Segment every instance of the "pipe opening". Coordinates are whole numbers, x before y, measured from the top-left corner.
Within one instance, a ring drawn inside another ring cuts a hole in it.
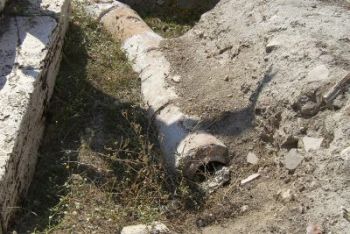
[[[210,177],[212,177],[216,175],[218,171],[222,170],[222,169],[225,165],[224,163],[217,161],[211,161],[207,163],[200,165],[194,175],[194,181],[200,183],[207,181]]]

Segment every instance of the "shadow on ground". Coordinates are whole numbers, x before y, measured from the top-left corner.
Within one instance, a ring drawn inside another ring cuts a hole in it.
[[[235,137],[239,136],[248,130],[255,128],[256,116],[257,114],[261,114],[256,107],[259,97],[264,88],[269,84],[275,75],[272,71],[272,65],[267,71],[263,79],[259,81],[255,90],[254,90],[249,98],[249,105],[243,108],[236,110],[223,112],[218,116],[212,119],[207,119],[199,123],[199,128],[211,132],[212,134],[226,136]]]
[[[127,4],[138,13],[149,26],[156,32],[162,36],[167,38],[171,38],[178,37],[182,35],[194,26],[199,20],[202,14],[212,9],[220,0],[203,0],[199,1],[195,0],[148,0],[149,1],[141,0],[124,0],[120,2],[123,2]]]
[[[151,17],[155,17],[159,18],[163,22],[167,22],[172,21],[178,24],[187,24],[194,25],[200,18],[202,14],[212,9],[220,0],[203,0],[199,1],[195,0],[169,0],[157,1],[149,0],[151,1],[137,0],[124,0],[123,2],[129,5],[139,13],[142,18]]]

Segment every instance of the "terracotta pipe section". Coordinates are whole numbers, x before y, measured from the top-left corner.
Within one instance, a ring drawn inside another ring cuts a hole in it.
[[[226,146],[218,139],[214,136],[205,132],[195,130],[189,126],[197,118],[186,115],[182,113],[179,107],[174,104],[178,97],[173,86],[166,81],[171,80],[170,65],[160,49],[160,44],[163,38],[152,31],[148,25],[144,22],[138,14],[126,5],[118,2],[112,3],[103,3],[91,5],[86,8],[87,12],[99,20],[115,39],[122,42],[122,48],[131,62],[134,70],[138,73],[141,80],[141,88],[143,100],[147,106],[149,114],[149,118],[153,120],[158,130],[159,139],[161,148],[164,154],[165,162],[170,172],[175,172],[180,169],[184,175],[188,177],[192,177],[200,167],[213,162],[224,164],[228,164],[228,151]]]

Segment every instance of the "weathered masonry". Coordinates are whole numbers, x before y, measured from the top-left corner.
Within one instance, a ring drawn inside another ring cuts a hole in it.
[[[52,94],[60,62],[62,45],[68,24],[69,0],[35,0],[23,4],[21,12],[5,12],[0,23],[0,209],[2,230],[6,230],[11,217],[15,213],[17,203],[27,192],[34,172],[37,156],[37,151],[43,131],[45,121],[44,112]],[[4,8],[5,0],[0,0],[0,10]]]

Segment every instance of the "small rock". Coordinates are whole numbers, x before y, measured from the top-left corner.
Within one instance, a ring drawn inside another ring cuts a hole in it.
[[[302,138],[302,143],[306,152],[307,152],[311,150],[316,150],[320,148],[323,141],[323,138],[315,138],[306,136]]]
[[[173,82],[174,81],[175,83],[179,83],[181,80],[181,76],[177,75],[176,75],[171,78]]]
[[[266,51],[266,53],[270,53],[274,50],[281,46],[282,42],[275,38],[273,39],[267,44],[265,49]]]
[[[320,65],[315,67],[308,73],[307,80],[310,82],[317,82],[327,80],[329,75],[329,71],[327,67],[324,65]]]
[[[302,162],[303,158],[298,152],[297,149],[291,149],[285,157],[284,160],[285,167],[289,170],[295,170],[301,162]]]
[[[306,230],[306,233],[309,234],[322,234],[323,232],[323,231],[320,225],[314,224],[309,224]]]
[[[350,146],[342,150],[340,154],[342,157],[345,156],[350,156]]]
[[[256,165],[258,163],[259,159],[256,155],[255,153],[251,152],[249,152],[247,156],[247,162],[251,164]]]
[[[158,233],[156,234],[170,233],[169,229],[162,223],[158,222],[155,222],[150,225],[146,225],[142,224],[127,226],[122,229],[121,234],[141,234]]]
[[[254,180],[258,178],[259,176],[260,178],[260,174],[258,173],[254,173],[256,174],[253,174],[249,176],[245,179],[241,181],[241,184],[242,186],[248,183],[249,183]]]
[[[319,110],[319,104],[318,104],[314,102],[308,102],[306,103],[301,107],[300,112],[302,115],[303,116],[307,117],[309,116],[313,116],[317,114]]]
[[[277,200],[279,200],[285,203],[289,202],[293,200],[294,200],[295,196],[292,193],[290,189],[285,189],[287,190],[282,190],[278,191],[277,196]]]
[[[247,211],[249,208],[249,206],[248,205],[244,205],[241,207],[241,211],[242,213]]]
[[[222,167],[221,169],[216,171],[213,177],[209,179],[205,182],[202,185],[203,189],[207,191],[208,191],[209,194],[212,193],[224,184],[230,180],[230,171],[228,167]]]
[[[346,99],[341,96],[336,97],[333,101],[332,106],[337,110],[342,108],[346,103]]]
[[[229,81],[229,76],[227,76],[229,75],[225,76],[224,81]]]

